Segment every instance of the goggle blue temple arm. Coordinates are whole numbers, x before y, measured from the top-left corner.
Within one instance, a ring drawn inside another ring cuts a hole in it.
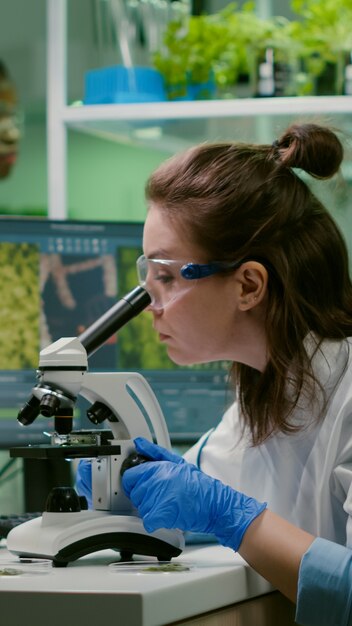
[[[180,273],[183,278],[187,280],[191,280],[204,278],[223,271],[237,269],[243,262],[243,260],[235,262],[229,263],[222,262],[218,262],[206,264],[202,264],[190,263],[186,264],[181,268]]]

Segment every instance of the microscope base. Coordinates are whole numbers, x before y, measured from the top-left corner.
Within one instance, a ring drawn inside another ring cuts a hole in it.
[[[141,519],[133,516],[114,515],[110,512],[100,511],[84,511],[77,513],[43,513],[43,516],[23,523],[11,530],[7,538],[7,547],[9,551],[23,558],[41,558],[52,559],[54,567],[65,567],[68,563],[88,554],[106,549],[111,549],[119,551],[122,560],[130,560],[134,554],[157,557],[161,561],[168,561],[180,554],[184,547],[184,539],[181,531],[175,530],[161,529],[153,533],[147,533],[144,528]]]

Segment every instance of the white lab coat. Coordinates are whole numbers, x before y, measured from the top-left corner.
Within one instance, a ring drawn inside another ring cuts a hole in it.
[[[290,435],[279,434],[272,436],[262,444],[256,447],[251,446],[248,430],[242,438],[238,414],[238,406],[236,402],[227,410],[218,426],[204,436],[184,455],[187,460],[198,465],[204,472],[245,493],[268,503],[269,508],[301,528],[316,535],[352,547],[352,338],[344,341],[325,341],[313,360],[314,370],[330,399],[321,421],[312,420],[311,409],[295,410],[295,420],[305,424],[305,428],[296,434]],[[313,345],[310,336],[307,345]]]

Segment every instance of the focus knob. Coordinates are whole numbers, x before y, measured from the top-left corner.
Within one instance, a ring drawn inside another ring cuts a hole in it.
[[[79,496],[73,488],[69,487],[57,487],[52,489],[47,498],[46,503],[45,510],[48,512],[80,512],[82,508]]]
[[[120,475],[123,476],[124,472],[128,469],[136,466],[143,463],[150,461],[151,460],[142,455],[137,453],[138,452],[133,452],[127,456],[121,465],[120,471]]]

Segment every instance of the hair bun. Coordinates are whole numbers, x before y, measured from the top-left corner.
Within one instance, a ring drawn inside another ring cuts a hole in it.
[[[344,156],[344,152],[342,144],[334,132],[330,128],[311,123],[304,124],[294,124],[287,129],[275,143],[275,150],[279,157],[279,161],[286,167],[291,167],[300,168],[316,178],[330,178],[338,171]]]

